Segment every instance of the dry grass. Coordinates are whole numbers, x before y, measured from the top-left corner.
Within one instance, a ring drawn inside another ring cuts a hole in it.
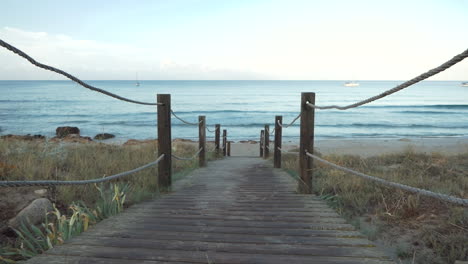
[[[456,260],[468,260],[468,208],[449,204],[433,199],[382,186],[315,162],[313,188],[315,193],[325,199],[340,213],[347,218],[372,240],[383,240],[387,245],[391,244],[395,249],[394,255],[403,261],[412,262],[414,255],[415,263],[452,263]],[[323,157],[334,163],[374,176],[420,188],[464,198],[468,198],[468,154],[453,156],[444,156],[436,153],[428,154],[416,153],[410,149],[402,153],[366,158],[356,156],[344,155],[340,156],[332,155]],[[283,167],[293,175],[297,177],[297,155],[288,154],[283,156]]]
[[[78,144],[70,143],[53,143],[41,141],[0,140],[0,180],[79,180],[103,177],[136,168],[157,159],[157,141],[152,141],[140,144],[126,146],[122,145],[111,145],[99,143]],[[135,202],[150,197],[157,193],[157,167],[155,166],[125,177],[116,182],[128,182],[131,187],[129,202]],[[95,202],[99,195],[93,185],[85,185],[81,186],[62,186],[52,190],[52,199],[60,204],[68,205],[75,201],[80,200],[91,206]],[[190,161],[183,161],[173,160],[173,177],[177,179],[191,170],[198,167],[198,159]],[[198,149],[192,144],[178,142],[173,144],[174,149],[173,153],[179,156],[186,157],[192,156]],[[214,155],[208,154],[208,160],[213,159]]]

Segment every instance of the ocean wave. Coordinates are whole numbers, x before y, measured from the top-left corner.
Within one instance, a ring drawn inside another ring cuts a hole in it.
[[[465,112],[461,112],[445,111],[392,111],[392,113],[410,114],[430,114],[445,115],[462,114],[466,114]]]
[[[367,105],[359,107],[361,108],[425,108],[444,109],[457,109],[468,110],[468,105],[462,105],[458,104],[450,105],[437,104],[433,105]]]

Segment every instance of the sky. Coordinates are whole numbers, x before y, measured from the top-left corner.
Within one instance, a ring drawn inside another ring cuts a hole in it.
[[[0,39],[20,49],[42,63],[57,67],[85,80],[132,80],[137,77],[142,80],[407,80],[438,66],[468,48],[468,1],[464,0],[327,0],[175,0],[103,1],[0,0]],[[35,67],[11,52],[0,47],[0,80],[60,80],[64,77]],[[468,80],[468,58],[456,65],[430,80]]]

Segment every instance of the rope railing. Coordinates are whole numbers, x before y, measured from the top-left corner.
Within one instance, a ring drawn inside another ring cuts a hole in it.
[[[217,131],[215,130],[211,130],[207,127],[206,126],[206,130],[211,133],[215,133]]]
[[[190,122],[183,119],[176,115],[174,111],[171,108],[171,113],[175,118],[188,125],[198,125],[202,122],[201,121],[197,122]]]
[[[378,183],[387,186],[395,187],[399,189],[423,195],[441,200],[459,205],[468,206],[468,199],[464,199],[444,194],[434,192],[427,190],[389,181],[384,179],[358,172],[348,168],[340,166],[329,161],[323,159],[306,151],[307,156],[332,167],[339,170],[350,173],[355,175]]]
[[[172,153],[172,157],[178,160],[192,160],[196,158],[194,157],[197,157],[203,149],[204,148],[200,148],[197,152],[190,157],[188,158],[180,157],[173,154]]]
[[[300,114],[292,120],[289,124],[285,125],[281,124],[281,121],[280,123],[278,119],[278,122],[277,122],[279,126],[283,128],[287,128],[294,124],[301,116],[301,114]]]
[[[289,154],[298,154],[301,152],[293,151],[283,151],[282,148],[278,147],[276,148],[281,152],[283,152]]]
[[[138,101],[120,96],[102,89],[93,86],[88,84],[74,76],[64,71],[54,67],[40,63],[35,60],[24,52],[9,44],[0,39],[0,46],[1,46],[22,57],[27,60],[32,64],[40,68],[54,72],[64,76],[69,79],[88,89],[98,92],[117,99],[128,102],[137,104],[146,105],[158,105],[158,103],[154,103],[144,102]]]
[[[34,186],[51,186],[74,185],[80,185],[98,183],[105,182],[120,178],[140,171],[150,167],[156,165],[163,159],[165,155],[163,153],[157,160],[144,165],[135,169],[113,175],[107,177],[87,180],[75,180],[67,181],[49,180],[27,181],[0,181],[0,187],[13,187]]]
[[[424,73],[395,87],[384,92],[380,94],[358,102],[349,105],[343,106],[334,105],[324,106],[318,106],[309,102],[305,103],[310,107],[321,110],[330,109],[346,110],[352,108],[358,107],[365,104],[372,102],[402,90],[410,86],[428,78],[441,72],[453,66],[461,61],[467,57],[468,57],[468,49],[463,52],[453,57],[453,58],[439,66]]]

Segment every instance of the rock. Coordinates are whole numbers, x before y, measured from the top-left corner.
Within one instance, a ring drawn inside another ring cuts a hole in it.
[[[8,134],[0,137],[2,139],[23,140],[29,141],[36,140],[44,140],[45,138],[45,136],[41,135],[29,135],[31,134],[23,135],[16,135]]]
[[[115,136],[115,135],[107,133],[100,133],[102,134],[97,134],[94,138],[94,139],[99,140],[104,140],[112,138],[116,137]]]
[[[50,140],[52,142],[58,142],[63,141],[61,142],[78,143],[86,143],[94,141],[89,137],[83,137],[78,134],[70,134],[62,138],[60,137],[55,137]]]
[[[8,220],[14,217],[23,209],[36,199],[39,198],[37,194],[34,193],[35,187],[19,187],[17,188],[0,188],[0,234],[3,230],[7,230]]]
[[[35,190],[34,193],[40,197],[45,197],[47,194],[47,189],[37,189],[39,190]]]
[[[10,228],[17,229],[20,227],[22,222],[30,221],[28,223],[35,225],[41,223],[45,219],[46,213],[53,210],[52,203],[48,199],[44,198],[40,198],[35,200],[30,204],[22,210],[13,218],[9,220],[8,225]]]
[[[241,140],[243,141],[239,141],[239,143],[244,143],[253,144],[257,144],[258,142],[254,140]]]
[[[64,127],[57,127],[56,130],[56,136],[60,138],[63,138],[71,134],[75,134],[79,135],[80,133],[80,131],[78,127],[74,127],[66,126]]]
[[[411,140],[407,138],[400,138],[402,139],[398,139],[398,141],[407,142],[411,142]]]

